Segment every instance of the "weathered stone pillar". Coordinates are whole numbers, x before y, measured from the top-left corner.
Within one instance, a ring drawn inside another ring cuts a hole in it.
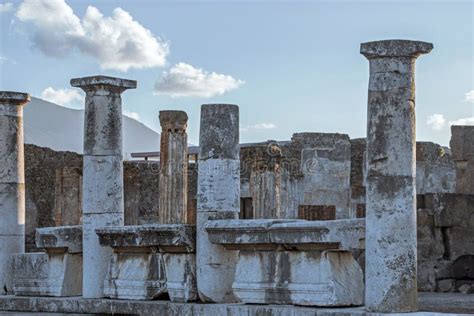
[[[272,143],[267,144],[269,145],[257,146],[254,149],[254,158],[250,175],[250,183],[249,185],[252,196],[254,215],[254,219],[274,219],[285,218],[281,213],[280,203],[281,177],[280,165],[281,159],[281,150],[278,145]]]
[[[0,294],[7,294],[13,291],[13,275],[11,267],[12,254],[24,252],[25,236],[25,192],[24,169],[24,144],[23,121],[23,106],[30,101],[30,95],[26,93],[4,91],[0,91]]]
[[[188,162],[187,135],[186,131],[188,118],[187,114],[182,111],[160,111],[160,123],[162,128],[160,150],[160,175],[159,188],[160,192],[159,197],[159,212],[158,216],[160,224],[188,224],[187,211],[187,166]]]
[[[100,227],[113,226],[119,226],[124,224],[123,175],[122,148],[122,108],[121,93],[128,89],[136,89],[136,81],[102,76],[94,76],[92,77],[77,78],[71,80],[71,85],[82,89],[86,92],[85,109],[84,140],[83,185],[83,269],[83,296],[89,298],[96,298],[103,297],[103,283],[109,260],[113,249],[106,247],[101,247],[95,229]]]
[[[201,109],[200,138],[200,148],[198,164],[197,222],[197,276],[199,297],[205,302],[231,302],[235,301],[232,289],[232,283],[234,278],[237,259],[237,251],[227,251],[220,245],[212,244],[204,227],[207,221],[217,219],[237,219],[240,211],[240,169],[239,146],[239,106],[227,104],[205,104]]]
[[[415,99],[414,68],[416,59],[419,55],[428,53],[432,50],[433,44],[423,42],[402,40],[387,40],[361,44],[361,53],[370,61],[370,72],[368,98],[367,159],[366,258],[366,295],[365,302],[367,310],[377,312],[408,312],[417,310],[417,270],[416,191],[416,167]]]

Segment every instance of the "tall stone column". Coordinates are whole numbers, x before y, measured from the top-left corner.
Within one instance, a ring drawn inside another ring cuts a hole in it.
[[[209,241],[205,227],[206,221],[218,219],[238,219],[240,208],[240,170],[239,147],[239,106],[227,104],[206,104],[201,106],[200,141],[200,149],[198,161],[197,225],[197,273],[198,291],[200,299],[205,302],[234,302],[235,298],[233,294],[232,287],[237,261],[237,251],[226,251],[221,245],[213,244]]]
[[[102,76],[94,76],[92,77],[77,78],[71,80],[71,85],[83,89],[86,93],[85,105],[83,181],[83,296],[87,298],[98,298],[103,297],[103,283],[112,249],[100,246],[98,237],[94,230],[100,227],[124,225],[123,174],[122,149],[122,106],[121,93],[128,89],[136,89],[136,81]]]
[[[24,253],[25,247],[25,192],[24,169],[24,143],[23,120],[23,106],[30,101],[30,95],[26,93],[4,91],[0,91],[0,294],[12,293],[13,289],[13,272],[11,268],[11,255],[17,253]]]
[[[187,134],[186,132],[188,117],[186,113],[182,111],[160,111],[159,117],[162,130],[160,148],[160,166],[159,195],[159,211],[158,218],[160,224],[184,224],[188,223],[187,212],[187,167],[188,163]]]
[[[386,40],[361,44],[361,53],[370,61],[370,73],[368,95],[367,160],[366,250],[366,292],[365,303],[368,311],[381,312],[409,312],[417,310],[417,243],[416,218],[416,170],[415,94],[415,82],[414,78],[415,62],[419,55],[429,53],[434,46],[430,43],[402,40]]]

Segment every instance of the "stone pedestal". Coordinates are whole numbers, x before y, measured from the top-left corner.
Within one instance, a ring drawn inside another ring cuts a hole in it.
[[[0,294],[4,294],[11,293],[13,289],[12,284],[11,255],[24,252],[25,236],[25,191],[24,168],[24,145],[23,122],[23,106],[31,100],[29,94],[17,92],[0,91],[0,220]]]
[[[84,257],[83,296],[89,298],[96,298],[103,297],[103,282],[112,250],[106,247],[101,247],[95,232],[96,228],[108,226],[124,225],[123,177],[122,150],[122,114],[121,93],[128,89],[136,89],[136,81],[102,76],[71,79],[71,85],[82,89],[86,92],[85,109],[84,144],[83,189],[83,233]]]
[[[149,224],[149,225],[114,227],[105,227],[97,230],[101,246],[111,247],[114,251],[111,257],[107,273],[104,282],[104,292],[107,297],[119,299],[151,300],[167,293],[173,302],[186,302],[193,301],[197,299],[195,252],[195,227],[190,225],[174,224],[167,225],[161,224]]]
[[[36,230],[36,247],[45,249],[46,253],[34,253],[18,254],[13,257],[13,272],[14,280],[13,287],[15,295],[24,296],[54,296],[58,297],[73,296],[80,296],[82,293],[82,226],[64,226],[62,227],[55,227],[41,228]]]
[[[207,222],[217,219],[237,219],[240,211],[240,171],[239,148],[239,121],[238,106],[227,104],[206,104],[201,107],[200,144],[198,176],[197,211],[197,250],[199,254],[197,258],[197,269],[198,291],[200,299],[205,302],[231,302],[235,301],[232,290],[232,283],[237,261],[237,253],[225,250],[221,245],[213,244],[209,241],[205,227]]]
[[[186,131],[188,118],[187,114],[182,111],[160,111],[160,122],[162,129],[160,147],[160,151],[159,210],[158,219],[160,224],[192,224],[196,221],[188,222],[187,209],[187,184],[188,178],[187,174],[188,158],[188,150],[187,135]]]
[[[370,61],[370,70],[368,102],[367,152],[366,259],[366,307],[368,311],[381,312],[408,312],[417,310],[417,275],[416,192],[415,143],[416,139],[415,126],[415,90],[414,69],[416,57],[431,52],[433,47],[431,43],[401,40],[388,40],[361,44],[361,53]]]
[[[365,232],[363,220],[306,221],[284,220],[221,220],[209,222],[206,226],[211,242],[222,245],[229,250],[240,250],[238,263],[232,287],[235,295],[240,302],[256,304],[286,304],[320,306],[347,306],[363,304],[364,288],[362,270],[350,251],[363,248]]]

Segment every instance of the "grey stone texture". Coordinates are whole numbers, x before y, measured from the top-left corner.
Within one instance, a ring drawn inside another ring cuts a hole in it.
[[[200,149],[198,160],[197,227],[197,281],[199,299],[205,302],[231,302],[235,301],[232,290],[232,283],[237,261],[237,253],[225,250],[222,246],[213,244],[209,241],[205,226],[209,220],[238,218],[240,209],[240,172],[239,149],[239,111],[238,106],[225,104],[206,104],[201,107],[200,144]]]
[[[162,224],[176,224],[195,223],[195,218],[188,218],[187,197],[187,185],[188,177],[187,173],[188,157],[188,144],[186,131],[188,118],[187,114],[182,111],[160,111],[160,123],[162,128],[160,146],[160,176],[159,181],[160,185],[158,222]]]
[[[25,187],[24,164],[24,144],[23,121],[23,106],[30,101],[30,95],[25,93],[6,91],[0,91],[0,216],[1,220],[0,225],[0,294],[12,293],[13,289],[12,266],[12,254],[24,253],[25,249]]]
[[[474,194],[474,140],[474,126],[451,126],[451,138],[450,145],[452,152],[453,158],[456,168],[456,193]]]
[[[83,193],[83,241],[84,253],[83,296],[93,298],[103,297],[103,283],[112,249],[100,246],[95,230],[100,227],[124,225],[123,171],[122,152],[122,102],[121,95],[125,90],[136,88],[136,81],[102,76],[87,77],[71,79],[71,85],[82,89],[86,94],[85,102],[84,129]]]
[[[82,203],[83,199],[82,192],[83,189],[82,184],[82,168],[72,167],[64,167],[62,168],[56,169],[56,174],[54,196],[54,214],[55,226],[66,226],[82,224]]]
[[[433,47],[431,43],[401,40],[387,40],[361,44],[361,54],[369,59],[370,71],[368,95],[367,161],[366,258],[366,280],[365,304],[368,311],[379,312],[408,312],[417,310],[416,253],[416,164],[415,101],[414,70],[415,60],[419,55],[429,53]]]
[[[180,224],[151,224],[146,225],[115,227],[106,227],[96,230],[101,245],[105,247],[112,247],[114,252],[111,257],[104,283],[104,292],[107,297],[119,299],[131,299],[150,300],[161,296],[167,292],[172,302],[182,302],[193,301],[197,299],[196,272],[195,239],[196,235],[195,226]]]

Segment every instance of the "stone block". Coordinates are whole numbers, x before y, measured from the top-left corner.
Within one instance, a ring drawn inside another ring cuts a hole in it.
[[[105,213],[101,214],[84,214],[83,219],[83,247],[84,251],[83,256],[85,273],[83,279],[84,297],[102,297],[103,291],[102,284],[106,274],[110,257],[112,254],[112,248],[108,247],[102,247],[99,243],[99,238],[96,233],[96,229],[108,226],[118,226],[123,225],[123,213]],[[101,280],[98,284],[97,280]]]
[[[311,220],[336,220],[336,207],[333,205],[299,205],[298,210],[298,219]]]
[[[425,292],[434,292],[438,290],[438,284],[439,280],[443,279],[452,278],[453,275],[452,270],[452,261],[446,260],[417,260],[417,279],[418,291]]]
[[[96,230],[101,245],[116,248],[149,247],[157,248],[164,252],[191,252],[195,251],[195,234],[196,230],[194,225],[178,224],[146,224],[148,225],[129,226],[107,227],[100,228]]]
[[[13,293],[13,280],[12,259],[12,255],[22,253],[24,253],[24,236],[1,236],[0,234],[0,295],[9,294]]]
[[[166,274],[166,288],[171,301],[174,302],[186,302],[195,301],[197,298],[196,269],[196,254],[163,253],[163,258]]]
[[[104,290],[104,295],[109,298],[118,299],[151,300],[158,297],[166,292],[166,279],[162,255],[157,253],[135,252],[118,252],[111,255],[107,272],[105,276],[103,284]]]
[[[474,254],[474,235],[472,227],[452,227],[447,230],[447,235],[448,239],[449,247],[448,251],[450,259],[454,260],[464,255],[469,255]]]
[[[198,176],[199,182],[197,196],[197,203],[198,207],[197,212],[211,212],[219,210],[227,212],[234,212],[238,213],[240,210],[240,163],[238,159],[208,159],[199,161]]]
[[[75,167],[63,167],[56,170],[54,195],[54,208],[55,226],[65,226],[78,225],[82,224],[82,179],[82,169]]]
[[[305,252],[295,251],[240,251],[239,260],[235,276],[235,280],[232,286],[235,295],[241,302],[257,304],[285,304],[323,306],[346,306],[363,304],[364,298],[364,287],[362,270],[350,252],[314,251]]]
[[[54,296],[58,297],[71,296],[78,296],[82,294],[82,254],[54,253],[50,254],[44,253],[28,253],[26,254],[18,254],[13,257],[13,272],[14,278],[13,287],[15,295],[24,296]]]
[[[444,256],[445,252],[444,240],[443,239],[442,229],[434,226],[434,215],[433,211],[426,209],[417,209],[417,250],[418,260],[435,260],[440,259]]]
[[[0,216],[2,224],[3,224],[0,229],[0,235],[24,235],[25,231],[25,185],[22,183],[0,183]]]
[[[474,205],[474,195],[464,194],[438,193],[440,194],[425,194],[425,208],[432,210],[435,216],[435,226],[440,227],[474,227],[474,213],[472,210],[472,205]]]
[[[86,214],[112,213],[123,212],[124,208],[123,189],[123,165],[121,156],[88,156],[84,156],[83,183],[83,213]]]
[[[455,289],[455,280],[453,279],[444,279],[438,281],[438,291],[441,292],[453,292]]]
[[[48,251],[62,251],[70,253],[82,253],[83,250],[82,245],[82,226],[76,225],[78,226],[68,226],[52,227],[40,228],[36,229],[36,236],[35,238],[37,247],[46,249]]]
[[[474,126],[451,126],[451,137],[450,146],[454,160],[462,161],[463,160],[474,160],[474,144],[472,141],[474,138]]]

